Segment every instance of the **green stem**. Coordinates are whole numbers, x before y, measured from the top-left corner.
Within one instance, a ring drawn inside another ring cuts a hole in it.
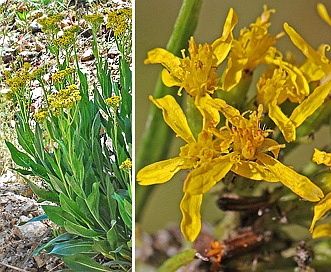
[[[146,133],[144,134],[139,155],[138,153],[136,168],[138,170],[144,166],[152,162],[158,161],[166,157],[168,153],[170,144],[173,136],[173,133],[163,120],[161,111],[154,106],[152,106],[149,115],[149,125],[146,129]],[[202,0],[184,0],[175,24],[173,33],[172,34],[167,45],[167,50],[174,54],[179,54],[181,49],[187,47],[188,40],[195,30],[198,22],[200,10],[202,4]],[[154,186],[145,187],[137,186],[136,191],[136,218],[139,220],[144,206]],[[167,94],[176,95],[177,90],[176,88],[168,89],[162,82],[161,76],[160,74],[155,88],[154,97],[157,98],[161,97]]]

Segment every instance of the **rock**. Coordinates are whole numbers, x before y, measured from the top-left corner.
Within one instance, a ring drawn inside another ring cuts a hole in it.
[[[42,27],[37,21],[37,19],[35,20],[29,25],[29,29],[31,30],[32,34],[34,34],[38,32],[41,32]]]
[[[42,222],[38,221],[36,222],[30,222],[25,224],[21,226],[17,226],[22,236],[25,237],[30,238],[39,237],[41,236],[46,232],[47,228]],[[27,220],[23,220],[25,221],[29,220],[29,218],[25,217]],[[22,215],[21,219],[23,217]]]
[[[81,57],[81,61],[87,61],[92,60],[94,59],[94,55],[92,49],[90,48],[86,50]]]

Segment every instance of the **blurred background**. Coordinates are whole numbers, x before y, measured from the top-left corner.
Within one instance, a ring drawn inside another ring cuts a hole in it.
[[[321,43],[331,43],[331,27],[324,22],[317,13],[316,5],[321,1],[309,0],[294,0],[290,1],[262,0],[247,1],[237,0],[205,0],[202,5],[201,14],[197,29],[194,35],[196,42],[202,44],[206,42],[211,43],[221,36],[225,19],[230,8],[233,7],[238,16],[239,20],[233,35],[237,38],[241,28],[250,26],[262,12],[264,3],[270,9],[275,9],[276,13],[271,16],[269,32],[274,35],[283,31],[283,25],[285,21],[291,26],[311,45],[316,49]],[[136,79],[135,86],[136,110],[135,114],[136,122],[136,154],[139,153],[141,140],[145,129],[148,111],[152,104],[148,99],[149,94],[153,94],[158,74],[162,69],[161,65],[144,65],[143,63],[148,51],[157,47],[165,48],[168,40],[172,32],[175,21],[182,3],[178,0],[156,1],[140,0],[135,3],[136,21],[136,28],[135,32],[136,46],[135,51]],[[166,227],[173,223],[178,225],[181,219],[179,204],[182,197],[182,184],[180,180],[184,177],[179,174],[177,180],[173,179],[168,183],[156,186],[150,198],[146,201],[144,209],[139,225],[145,231],[152,233],[156,230]],[[328,128],[323,128],[315,136],[314,141],[299,149],[294,150],[286,159],[285,164],[294,166],[299,172],[311,158],[313,151],[313,147],[321,148],[325,145],[330,143],[330,132]],[[216,208],[215,202],[216,196],[211,195],[203,199],[202,214],[203,219],[213,223],[215,219],[215,213],[221,213]],[[277,48],[284,54],[288,51],[296,52],[298,60],[303,59],[302,55],[291,42],[285,34],[276,44]],[[331,13],[331,1],[322,1],[327,10]],[[176,143],[170,148],[174,150],[173,156],[177,156],[179,152]]]

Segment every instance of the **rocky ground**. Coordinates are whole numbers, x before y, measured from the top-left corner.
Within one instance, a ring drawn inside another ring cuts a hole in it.
[[[19,224],[37,216],[43,214],[41,207],[33,197],[32,193],[17,177],[12,171],[8,170],[0,177],[0,271],[56,271],[65,267],[61,260],[45,253],[33,255],[34,251],[49,240],[53,236],[51,223],[47,220],[27,223],[21,226]]]

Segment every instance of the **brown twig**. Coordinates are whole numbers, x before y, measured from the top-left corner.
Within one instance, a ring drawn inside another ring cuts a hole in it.
[[[6,264],[2,262],[0,262],[0,265],[2,265],[8,268],[10,268],[17,271],[24,272],[28,272],[28,271],[14,266]]]

